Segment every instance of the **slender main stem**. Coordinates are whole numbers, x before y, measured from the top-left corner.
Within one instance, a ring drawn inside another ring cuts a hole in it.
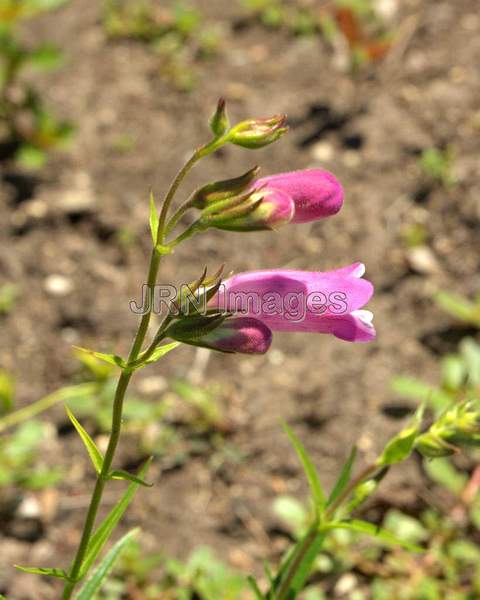
[[[311,530],[304,539],[301,546],[287,571],[286,575],[275,596],[275,600],[285,600],[287,593],[289,592],[290,586],[295,576],[310,548],[315,541],[319,533],[318,528],[312,528]]]
[[[83,562],[93,530],[103,493],[114,458],[121,431],[122,418],[125,395],[133,373],[129,371],[122,371],[119,377],[115,393],[113,405],[111,432],[101,471],[98,475],[91,499],[84,525],[80,542],[69,573],[70,581],[66,583],[63,593],[63,600],[70,600],[80,574]],[[148,309],[142,317],[128,357],[128,363],[132,363],[137,359],[142,347],[149,327],[153,305],[154,291],[161,259],[161,254],[153,247],[147,279],[148,295]],[[194,153],[174,179],[166,195],[159,218],[156,245],[163,244],[165,224],[169,208],[176,192],[183,179],[194,164],[204,155],[207,145]]]

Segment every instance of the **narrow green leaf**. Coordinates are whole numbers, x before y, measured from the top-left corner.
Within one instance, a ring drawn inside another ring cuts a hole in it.
[[[475,304],[458,295],[448,292],[440,291],[435,295],[435,300],[439,307],[454,317],[462,321],[478,325],[480,321]]]
[[[89,435],[70,410],[67,405],[65,407],[67,414],[82,440],[92,461],[92,462],[97,473],[100,473],[103,463],[103,457],[94,442]]]
[[[392,390],[396,393],[404,397],[422,401],[426,401],[437,411],[442,410],[451,403],[452,399],[448,393],[431,385],[416,379],[408,377],[393,377],[391,384]]]
[[[283,427],[289,438],[301,462],[309,483],[311,491],[317,512],[325,507],[325,496],[315,467],[306,450],[298,438],[288,425],[284,422]]]
[[[387,544],[400,546],[411,552],[419,553],[424,552],[424,549],[417,545],[410,543],[399,538],[393,534],[377,525],[362,520],[350,519],[352,520],[347,520],[332,522],[325,525],[325,529],[344,529],[366,534],[374,537]]]
[[[157,241],[158,228],[159,222],[159,217],[158,212],[155,205],[155,201],[152,191],[150,194],[150,215],[149,220],[150,228],[152,239],[153,244],[156,245]]]
[[[50,576],[61,579],[68,580],[68,575],[64,570],[55,568],[43,568],[29,567],[25,567],[18,565],[14,565],[16,569],[17,569],[23,572],[31,574],[35,574],[45,576]]]
[[[327,507],[331,504],[338,498],[345,488],[349,482],[351,475],[352,468],[355,460],[357,451],[356,447],[353,447],[348,458],[343,467],[339,477],[336,482],[334,487],[327,501]]]
[[[154,483],[149,483],[140,478],[135,475],[128,472],[124,470],[114,470],[110,472],[109,477],[111,479],[122,480],[126,480],[131,481],[143,486],[148,487],[152,487]]]
[[[80,574],[80,579],[84,577],[96,559],[129,505],[139,487],[138,483],[132,482],[128,487],[126,491],[95,532],[91,538],[82,567]],[[147,471],[152,459],[150,457],[138,472],[137,476],[142,479]]]
[[[84,352],[91,355],[112,365],[120,367],[122,369],[126,368],[126,363],[124,359],[117,355],[111,354],[102,353],[94,351],[82,347],[76,346],[72,346],[78,351]]]
[[[255,596],[256,600],[266,600],[266,598],[261,592],[255,580],[252,576],[247,576],[247,581],[251,589]]]
[[[145,361],[145,364],[151,364],[157,361],[162,357],[179,346],[181,342],[171,342],[171,343],[159,346],[155,349],[153,353],[147,361]]]
[[[102,584],[122,552],[138,533],[139,528],[131,530],[118,541],[115,544],[102,560],[94,572],[81,589],[79,593],[76,597],[76,600],[90,600],[94,598],[96,593],[100,588]]]

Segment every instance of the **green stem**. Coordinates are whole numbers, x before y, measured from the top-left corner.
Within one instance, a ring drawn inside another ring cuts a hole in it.
[[[317,538],[320,530],[316,527],[312,527],[312,529],[304,539],[295,557],[287,571],[286,575],[276,595],[274,600],[285,600],[289,591],[292,582],[298,570],[301,566],[306,555]]]
[[[69,573],[70,581],[66,583],[63,593],[63,600],[70,600],[80,574],[83,562],[94,526],[104,490],[115,454],[121,431],[124,398],[133,372],[122,371],[117,384],[113,406],[111,432],[101,471],[98,475],[86,517],[79,545]],[[128,363],[134,362],[138,357],[144,342],[150,322],[153,304],[154,291],[161,259],[161,255],[153,247],[147,280],[148,292],[148,311],[142,316],[128,359]],[[159,220],[156,245],[162,244],[164,239],[164,230],[169,207],[180,184],[193,165],[201,158],[211,151],[212,144],[208,144],[195,152],[176,176],[168,191],[163,204]]]
[[[329,506],[325,512],[324,518],[327,521],[333,517],[336,510],[345,502],[354,491],[356,487],[368,479],[369,479],[381,468],[377,463],[373,463],[364,468],[358,475],[353,478],[333,503]]]
[[[303,541],[296,555],[291,564],[288,568],[284,579],[281,584],[279,589],[275,596],[275,600],[286,600],[292,583],[307,554],[317,539],[317,537],[322,531],[322,524],[314,525]],[[329,520],[333,517],[335,512],[349,497],[354,492],[355,488],[366,480],[372,477],[380,468],[377,463],[369,465],[353,478],[336,500],[330,505],[323,515],[324,531]]]
[[[174,229],[180,220],[193,205],[193,197],[190,197],[187,201],[182,204],[174,213],[167,223],[165,230],[165,235],[168,236]]]

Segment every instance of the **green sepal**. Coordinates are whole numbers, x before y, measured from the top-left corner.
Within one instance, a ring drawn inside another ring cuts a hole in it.
[[[150,195],[149,206],[150,204],[149,222],[152,240],[153,244],[155,245],[157,244],[158,234],[159,216],[158,212],[156,208],[153,192],[151,192]]]
[[[126,361],[118,355],[102,353],[94,351],[81,347],[77,346],[73,346],[73,348],[79,351],[92,355],[98,359],[118,367],[122,369],[126,369],[127,365]]]
[[[48,568],[26,567],[18,565],[14,565],[15,568],[23,572],[31,574],[35,574],[45,576],[50,576],[61,579],[65,580],[69,580],[68,575],[63,569],[53,568]]]
[[[97,473],[100,473],[103,465],[103,456],[97,447],[92,439],[83,427],[76,418],[67,405],[64,405],[68,416],[75,428],[83,442],[91,459],[95,469]]]
[[[149,483],[145,481],[139,477],[124,470],[114,470],[109,473],[108,478],[110,479],[130,481],[146,487],[153,487],[153,483]]]

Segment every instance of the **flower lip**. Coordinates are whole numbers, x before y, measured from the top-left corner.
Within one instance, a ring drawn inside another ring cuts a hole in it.
[[[218,292],[211,300],[209,305],[214,308],[259,319],[273,331],[323,333],[330,333],[342,339],[350,341],[369,341],[376,336],[372,321],[373,316],[371,312],[363,309],[372,296],[374,288],[371,282],[360,277],[365,271],[363,263],[355,263],[347,267],[327,272],[312,272],[289,270],[270,270],[241,273],[233,276],[223,282]]]

